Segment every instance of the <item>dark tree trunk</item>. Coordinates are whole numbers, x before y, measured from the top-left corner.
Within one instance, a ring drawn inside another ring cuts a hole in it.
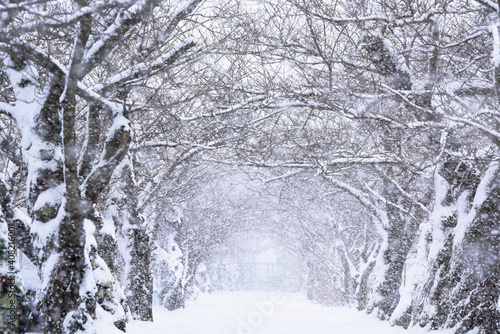
[[[368,304],[368,300],[370,293],[368,283],[371,274],[377,262],[371,261],[367,266],[361,274],[361,277],[359,278],[359,282],[355,296],[356,306],[359,311],[366,309]]]
[[[122,232],[127,242],[127,251],[129,254],[130,262],[125,264],[125,292],[128,299],[132,315],[135,319],[143,321],[153,321],[153,316],[152,311],[153,289],[152,258],[152,252],[151,241],[144,220],[138,211],[138,190],[134,182],[132,166],[129,164],[125,164],[122,173],[122,180],[121,188],[125,196],[119,205],[120,209],[126,214],[123,221]]]
[[[466,333],[475,329],[482,333],[500,333],[500,315],[497,303],[500,297],[500,262],[498,254],[500,254],[500,237],[498,233],[500,217],[498,206],[500,202],[500,176],[498,162],[493,161],[488,169],[480,177],[476,169],[481,164],[468,164],[456,159],[449,158],[439,171],[441,176],[448,182],[448,191],[441,205],[454,209],[442,219],[439,227],[445,237],[444,244],[430,264],[429,276],[414,305],[413,321],[423,326],[430,324],[432,329],[447,328],[455,328],[458,333]],[[473,215],[470,224],[463,215],[459,215],[459,210],[466,210]],[[468,207],[463,207],[465,202]]]
[[[126,280],[127,284],[127,288],[126,292],[133,317],[137,320],[146,321],[153,321],[152,309],[153,289],[153,284],[151,268],[151,255],[150,238],[146,231],[144,226],[135,225],[126,231],[127,236],[130,241],[129,245],[131,258],[130,266]]]
[[[383,279],[375,288],[373,301],[369,303],[367,310],[369,312],[376,310],[379,318],[383,320],[389,319],[400,301],[399,287],[403,284],[403,273],[405,262],[409,252],[412,241],[416,232],[414,224],[413,224],[395,208],[387,208],[388,220],[390,224],[390,228],[386,229],[387,235],[387,242],[386,247],[383,251],[383,264],[385,269]],[[396,196],[395,191],[391,195]]]

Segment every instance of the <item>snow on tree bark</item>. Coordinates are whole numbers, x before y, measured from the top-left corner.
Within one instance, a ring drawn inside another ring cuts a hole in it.
[[[402,214],[399,209],[387,204],[386,211],[388,224],[385,228],[386,232],[386,239],[381,250],[382,254],[375,266],[377,271],[382,269],[383,273],[379,277],[367,307],[368,312],[375,311],[380,319],[388,319],[399,303],[399,288],[403,282],[401,274],[409,249],[409,244],[414,237],[415,229],[407,217]],[[374,65],[379,73],[388,79],[392,90],[411,90],[413,86],[407,69],[398,64],[397,57],[389,47],[382,37],[377,35],[364,37],[363,47],[366,51],[367,57]],[[387,180],[384,180],[384,197],[391,203],[398,203],[402,201],[399,190]],[[384,149],[388,152],[394,152],[396,148],[392,147],[390,130],[386,129],[384,133],[386,137]],[[389,166],[387,172],[389,177],[393,176],[393,167]],[[381,259],[383,263],[379,263]]]
[[[135,183],[133,169],[129,160],[125,159],[120,167],[122,174],[119,187],[121,198],[116,197],[115,200],[117,202],[118,214],[116,218],[121,226],[121,233],[123,241],[125,265],[123,282],[124,280],[125,291],[133,318],[142,321],[153,321],[153,315],[152,311],[153,293],[152,252],[150,236],[147,229],[146,222],[140,214],[138,210],[138,190]]]
[[[90,14],[81,20],[67,73],[54,66],[48,66],[49,73],[39,73],[35,61],[42,62],[46,60],[42,54],[28,51],[20,54],[18,45],[5,50],[4,62],[16,102],[11,113],[21,131],[23,155],[27,167],[28,181],[28,211],[32,219],[31,232],[34,238],[42,280],[42,287],[37,296],[44,318],[44,330],[49,333],[70,333],[86,330],[91,330],[92,322],[96,317],[95,283],[92,279],[92,266],[85,248],[86,238],[84,227],[84,220],[92,204],[81,197],[78,173],[78,152],[75,129],[76,96],[78,89],[78,83],[82,76],[81,67],[86,42],[90,33]]]
[[[23,309],[25,306],[25,295],[22,278],[19,273],[18,250],[16,245],[17,231],[16,226],[12,224],[12,206],[9,186],[5,181],[4,177],[0,173],[0,332],[7,334],[25,333],[27,319],[23,313]]]
[[[444,196],[436,196],[442,203],[437,203],[427,265],[430,269],[416,297],[412,321],[424,325],[430,324],[432,329],[453,328],[459,333],[465,333],[475,329],[482,333],[494,333],[500,323],[500,314],[496,303],[500,295],[499,287],[497,283],[499,278],[498,235],[499,172],[498,161],[493,160],[481,176],[472,166],[460,161],[450,159],[446,162],[455,168],[441,168],[442,182],[437,183]],[[456,171],[452,175],[449,171]]]

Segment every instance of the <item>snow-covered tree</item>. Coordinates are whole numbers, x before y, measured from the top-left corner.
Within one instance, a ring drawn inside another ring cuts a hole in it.
[[[0,50],[2,66],[2,99],[0,110],[14,121],[20,132],[23,163],[27,170],[28,214],[32,220],[26,228],[34,242],[35,252],[42,279],[42,286],[38,298],[45,322],[44,330],[48,333],[92,331],[93,322],[100,318],[99,313],[108,313],[116,326],[124,330],[127,307],[118,281],[112,275],[108,266],[99,255],[90,218],[99,216],[95,211],[116,167],[120,164],[128,150],[132,134],[130,123],[131,115],[145,107],[142,100],[139,106],[129,98],[136,92],[135,87],[152,82],[157,74],[165,71],[197,43],[182,33],[179,26],[201,1],[191,1],[178,5],[156,1],[131,2],[127,1],[111,2],[78,1],[72,2],[49,1],[42,3],[3,2],[0,7],[2,16]],[[155,14],[165,20],[158,29]]]
[[[498,107],[495,92],[498,63],[498,5],[490,2],[432,1],[397,2],[379,1],[351,2],[290,2],[269,2],[259,7],[264,26],[259,25],[259,14],[251,27],[257,42],[267,51],[261,58],[286,67],[287,71],[275,72],[273,87],[290,101],[277,126],[260,135],[263,140],[259,149],[272,147],[273,155],[252,155],[250,159],[255,166],[286,169],[278,179],[316,169],[331,181],[333,186],[351,193],[376,216],[383,241],[374,273],[376,286],[368,304],[368,311],[376,310],[379,317],[407,326],[411,323],[432,324],[433,328],[455,327],[462,332],[476,328],[487,333],[498,318],[498,311],[490,302],[477,305],[487,317],[475,317],[468,310],[468,300],[495,300],[484,295],[485,288],[496,276],[493,271],[487,271],[490,278],[476,276],[478,272],[464,274],[462,266],[456,265],[457,278],[451,279],[447,271],[448,266],[466,261],[467,252],[458,250],[480,244],[490,254],[497,252],[490,241],[476,241],[471,223],[460,224],[460,209],[472,220],[478,219],[477,210],[490,200],[479,196],[483,193],[495,203],[494,196],[480,187],[481,180],[487,190],[495,187],[490,178],[495,173],[498,153]],[[423,281],[427,288],[401,298],[404,269],[412,259],[417,245],[419,254],[427,257],[425,268],[435,267]],[[482,226],[488,226],[487,240],[495,238],[496,223],[492,220]],[[441,226],[443,206],[451,210],[448,227]],[[459,243],[441,243],[444,235]],[[470,266],[479,265],[482,260],[468,261]],[[438,294],[429,302],[430,290]],[[443,299],[442,291],[454,291]],[[495,263],[497,257],[493,256],[487,263]],[[439,223],[431,225],[437,214]],[[437,263],[435,258],[440,252],[442,257]],[[443,197],[443,188],[451,195]],[[447,186],[439,186],[445,179]]]

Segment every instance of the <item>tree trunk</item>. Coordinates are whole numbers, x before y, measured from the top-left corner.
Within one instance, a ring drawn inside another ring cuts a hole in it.
[[[125,273],[124,282],[126,295],[129,301],[130,308],[134,319],[144,321],[153,321],[152,309],[153,293],[152,252],[151,241],[144,220],[138,211],[138,190],[135,183],[132,167],[128,160],[123,163],[121,184],[120,187],[124,195],[118,206],[120,210],[121,219],[123,224],[122,229],[122,234],[125,239],[127,256],[130,260],[125,265]]]
[[[368,314],[375,310],[379,318],[383,320],[389,319],[399,302],[400,295],[399,288],[402,284],[402,274],[405,262],[409,249],[407,242],[408,237],[405,233],[405,229],[409,229],[406,225],[406,221],[402,216],[398,219],[394,219],[389,218],[391,223],[391,229],[387,231],[387,241],[385,249],[382,249],[383,254],[382,258],[383,264],[377,266],[383,270],[382,279],[374,289],[373,294],[367,308]]]
[[[92,278],[94,267],[91,262],[98,260],[98,254],[89,257],[90,245],[84,224],[85,218],[92,207],[91,202],[82,199],[78,174],[78,149],[76,145],[75,122],[76,85],[79,79],[78,66],[81,59],[88,30],[82,27],[76,42],[69,73],[65,74],[60,72],[49,74],[48,80],[37,80],[38,73],[34,65],[18,55],[5,59],[7,73],[17,99],[16,110],[13,114],[21,131],[23,154],[27,170],[28,212],[32,220],[30,233],[33,237],[36,255],[43,287],[37,297],[45,324],[44,329],[47,333],[72,333],[82,329],[92,331],[91,327],[96,315],[97,305]],[[46,86],[40,88],[35,84],[46,81]],[[108,280],[112,291],[115,292],[113,280]],[[100,266],[101,278],[103,269],[106,273],[108,268]],[[46,92],[45,97],[38,95],[40,90]],[[85,25],[84,19],[81,24]]]
[[[441,202],[436,206],[436,210],[446,212],[446,215],[437,215],[431,242],[428,267],[431,268],[415,303],[413,321],[423,326],[430,324],[432,329],[447,328],[455,328],[457,333],[466,333],[476,329],[480,333],[497,333],[500,326],[500,313],[497,303],[500,297],[500,285],[498,284],[500,276],[500,261],[498,255],[500,251],[500,238],[498,234],[500,217],[498,206],[500,202],[500,176],[498,162],[494,160],[480,178],[473,166],[449,158],[446,165],[439,169],[447,187],[446,196],[439,198]]]
[[[16,226],[7,222],[12,219],[12,212],[9,189],[2,175],[0,175],[0,333],[11,334],[24,333],[27,320],[23,314],[22,310],[25,306],[25,295],[22,280],[19,274],[18,252],[16,244],[17,236]]]

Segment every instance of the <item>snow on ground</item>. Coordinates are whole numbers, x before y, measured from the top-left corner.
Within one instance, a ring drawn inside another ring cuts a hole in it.
[[[326,307],[312,303],[299,293],[261,292],[247,291],[249,292],[221,292],[199,296],[197,300],[188,302],[186,308],[171,312],[160,306],[154,307],[154,323],[135,321],[127,325],[127,333],[136,334],[157,334],[161,333],[178,334],[334,334],[382,333],[387,334],[407,333],[416,334],[427,333],[426,329],[418,328],[407,330],[400,327],[391,327],[389,323],[381,321],[373,316],[351,309],[340,307]]]

